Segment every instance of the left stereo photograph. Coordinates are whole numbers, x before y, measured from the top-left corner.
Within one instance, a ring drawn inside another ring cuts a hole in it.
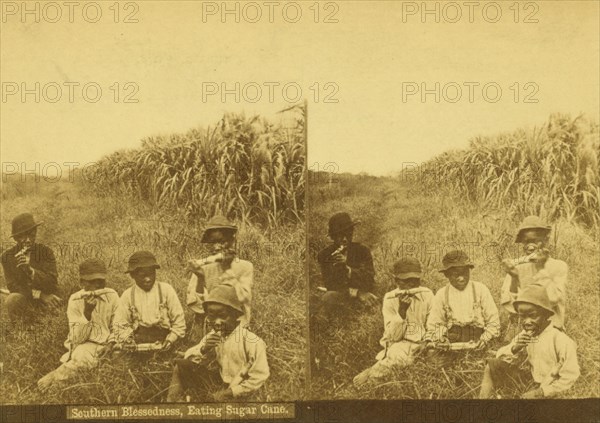
[[[223,418],[248,417],[283,418],[294,413],[294,402],[305,398],[308,356],[305,205],[307,101],[300,99],[241,104],[234,96],[206,96],[223,85],[194,75],[208,75],[217,64],[196,58],[191,37],[189,48],[174,54],[173,46],[161,36],[132,25],[118,30],[108,24],[92,28],[84,22],[53,26],[41,23],[28,31],[19,21],[3,25],[2,75],[3,79],[2,138],[0,321],[0,404],[6,406],[40,404],[78,405],[70,418],[132,416],[145,406],[145,416]],[[123,20],[135,10],[121,10]],[[240,403],[262,403],[241,408]],[[115,405],[116,412],[100,410]],[[130,54],[134,47],[141,57]]]

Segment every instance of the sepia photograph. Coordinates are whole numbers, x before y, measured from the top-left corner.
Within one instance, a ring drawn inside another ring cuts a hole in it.
[[[505,18],[493,24],[476,12],[471,23],[465,14],[461,22],[450,23],[448,17],[456,17],[457,3],[433,2],[398,2],[375,8],[359,2],[347,11],[346,18],[368,26],[373,39],[349,34],[347,44],[365,53],[361,59],[372,83],[351,89],[360,104],[339,103],[336,113],[346,117],[318,127],[313,121],[309,138],[309,198],[308,202],[311,354],[311,393],[314,398],[382,400],[596,398],[600,397],[599,261],[599,71],[598,2],[499,3]],[[513,8],[523,7],[521,18],[531,15],[536,23],[515,23]],[[351,76],[340,76],[340,86],[348,86]]]
[[[306,97],[294,91],[258,102],[244,101],[256,97],[257,75],[245,83],[237,69],[221,62],[220,47],[197,42],[212,29],[199,29],[186,16],[202,18],[202,6],[181,2],[171,6],[156,2],[86,2],[74,4],[70,20],[68,6],[54,2],[2,2],[2,140],[1,229],[2,237],[0,379],[1,405],[78,405],[67,412],[67,418],[117,417],[122,418],[270,418],[294,416],[294,402],[306,398],[308,339],[305,264]],[[273,81],[277,74],[268,68],[263,80]],[[196,404],[192,406],[156,407],[161,404]],[[212,27],[228,31],[219,20]],[[177,25],[180,37],[169,38]],[[166,19],[166,27],[150,29]],[[101,409],[119,404],[136,406]],[[256,403],[247,407],[228,403]],[[62,21],[51,22],[62,12]],[[245,50],[243,42],[233,50]]]

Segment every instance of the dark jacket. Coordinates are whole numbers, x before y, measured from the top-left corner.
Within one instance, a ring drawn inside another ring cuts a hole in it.
[[[326,288],[331,291],[347,291],[348,288],[355,288],[363,292],[372,292],[374,288],[374,269],[372,257],[370,250],[366,246],[353,242],[349,244],[347,254],[347,264],[351,269],[350,278],[348,278],[346,269],[342,265],[334,266],[331,260],[331,254],[337,249],[333,243],[319,252],[317,259],[320,265],[322,277]]]
[[[20,293],[31,299],[32,295],[32,289],[39,290],[45,294],[56,294],[58,286],[56,261],[53,251],[45,245],[34,243],[31,249],[30,258],[30,265],[34,270],[34,275],[32,280],[25,271],[16,266],[15,254],[19,251],[16,245],[3,253],[1,259],[5,278],[8,290],[12,293]]]

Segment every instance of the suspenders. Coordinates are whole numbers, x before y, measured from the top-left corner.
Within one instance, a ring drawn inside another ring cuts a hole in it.
[[[135,305],[135,287],[137,286],[133,286],[131,290],[131,305],[135,310],[139,312],[136,306]],[[159,300],[159,308],[163,303],[163,298],[162,293],[161,286],[159,282],[156,282],[158,290]]]

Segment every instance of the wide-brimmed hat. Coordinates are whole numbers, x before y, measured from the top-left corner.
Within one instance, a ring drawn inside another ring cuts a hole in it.
[[[468,256],[464,251],[460,250],[454,250],[449,252],[443,257],[442,262],[442,267],[438,272],[444,272],[451,268],[456,267],[465,267],[474,268],[474,264],[470,260]]]
[[[519,292],[516,299],[512,304],[516,311],[518,303],[528,303],[533,304],[542,308],[546,310],[552,314],[555,314],[545,286],[537,283],[533,283],[528,285]]]
[[[230,222],[225,216],[217,215],[209,220],[201,238],[201,243],[208,243],[208,236],[211,231],[218,230],[222,230],[229,231],[234,233],[237,232],[237,226]]]
[[[14,237],[27,232],[35,228],[43,223],[43,222],[36,223],[32,214],[30,213],[22,213],[15,217],[12,221],[12,232],[11,237],[15,238]]]
[[[85,280],[106,279],[107,269],[105,264],[103,260],[96,258],[89,258],[80,263],[79,268],[80,279]]]
[[[137,251],[130,256],[128,263],[128,270],[124,273],[129,273],[139,268],[150,267],[156,268],[156,269],[160,268],[154,255],[154,254],[148,251]]]
[[[352,220],[349,214],[345,212],[335,213],[329,220],[328,225],[328,235],[332,236],[346,231],[361,223],[359,220]]]
[[[392,271],[395,277],[397,277],[400,279],[421,278],[422,274],[422,269],[420,261],[416,258],[412,257],[406,257],[408,258],[403,258],[395,262],[392,267]]]
[[[551,232],[551,226],[547,225],[540,217],[533,215],[526,217],[522,222],[518,229],[517,235],[516,236],[515,243],[520,243],[522,238],[522,232],[526,230],[537,229],[545,230],[547,232]]]
[[[235,288],[231,285],[227,283],[223,283],[218,285],[211,290],[204,301],[203,306],[206,310],[207,305],[212,304],[220,304],[228,306],[240,312],[240,313],[244,313],[243,306],[241,302],[238,298]]]

